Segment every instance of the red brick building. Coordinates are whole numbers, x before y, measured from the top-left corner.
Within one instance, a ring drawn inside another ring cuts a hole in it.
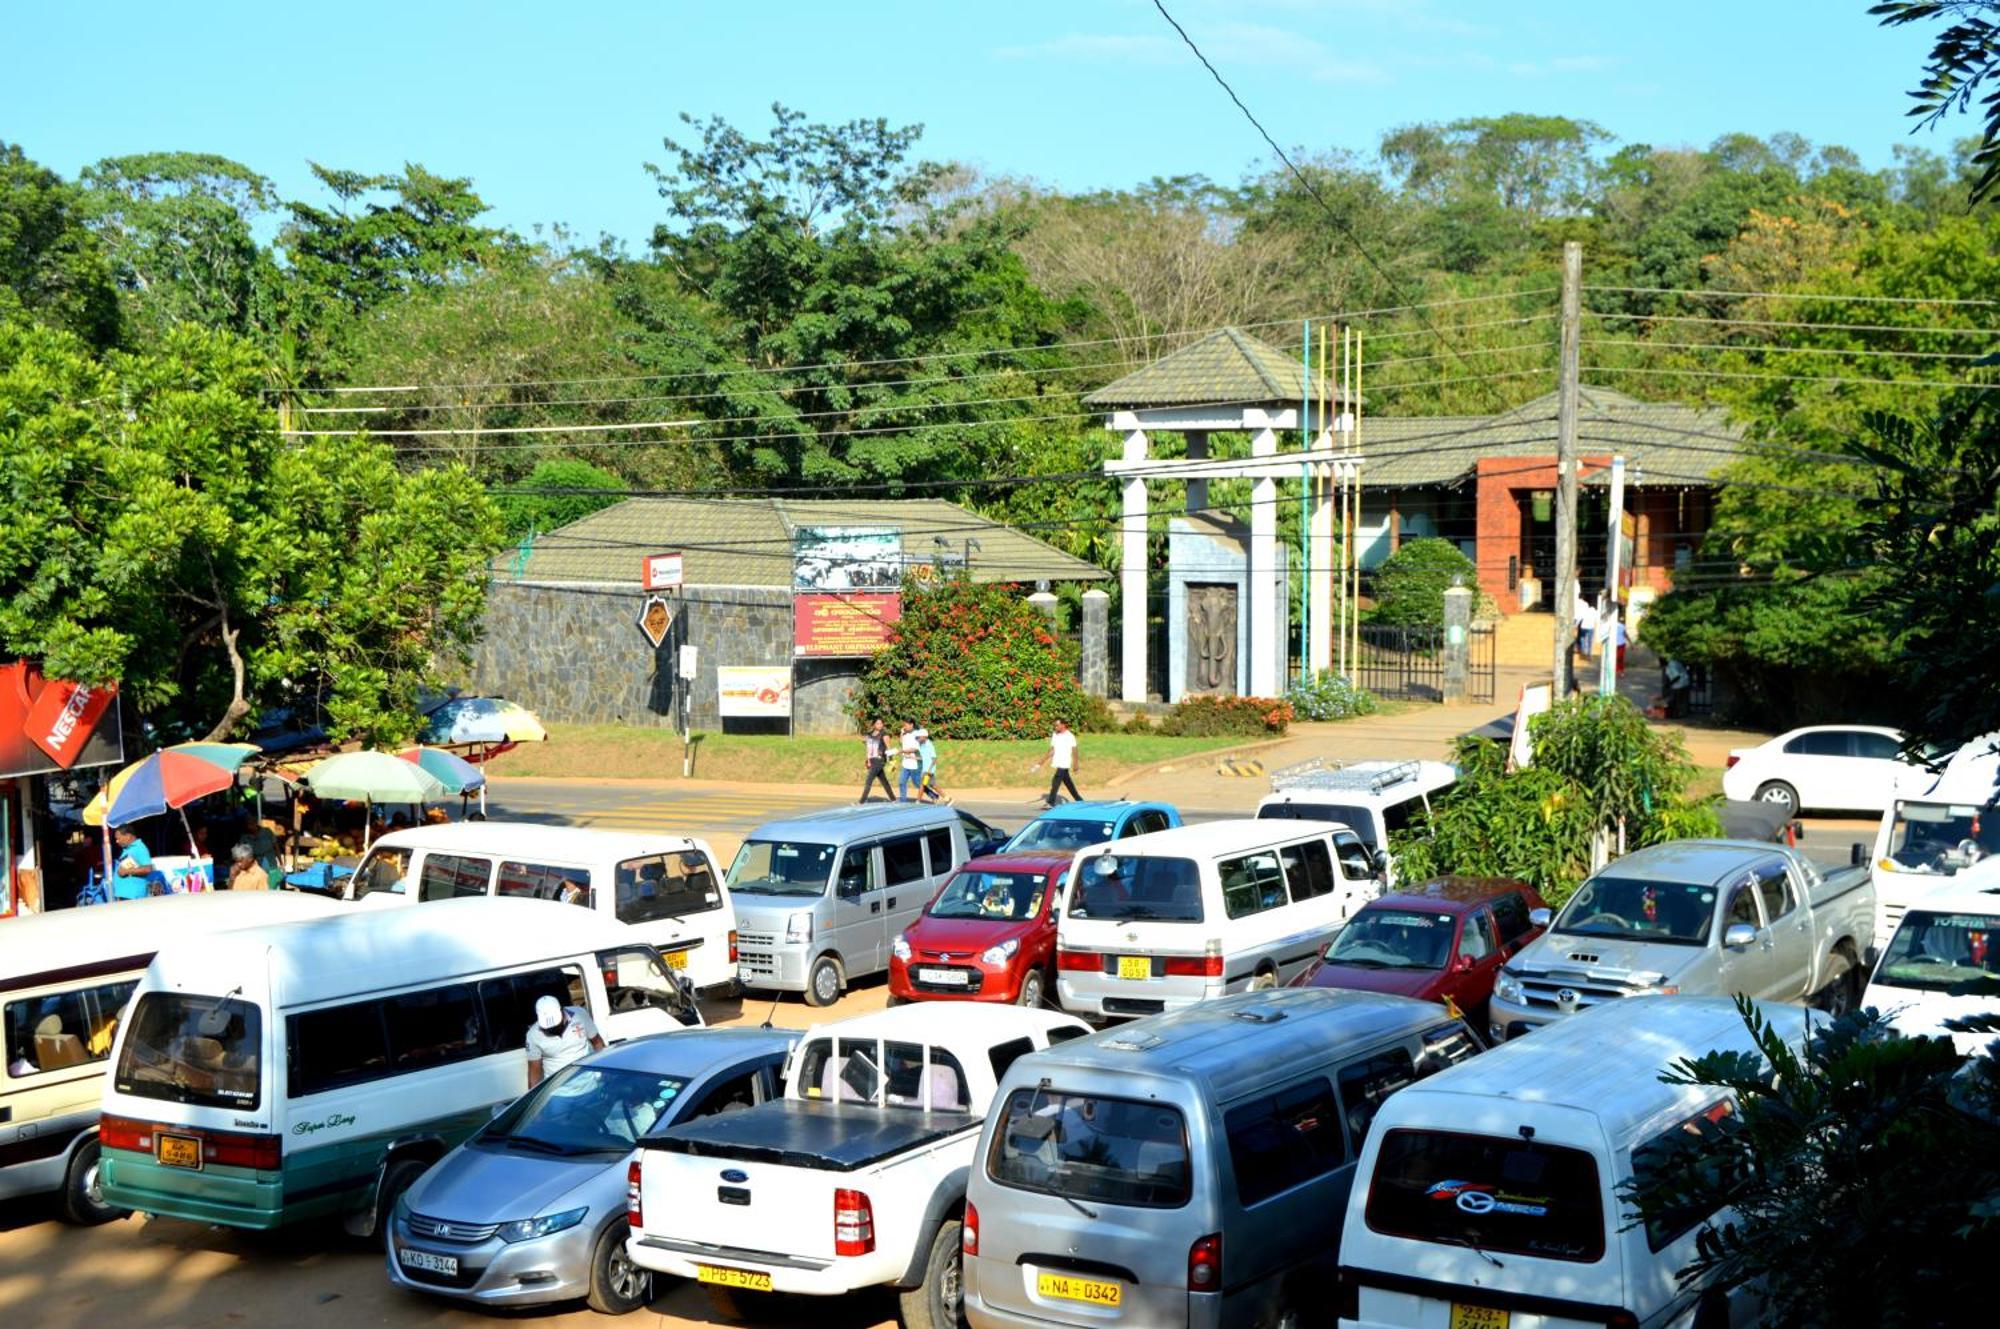
[[[1524,609],[1554,569],[1556,397],[1552,394],[1490,417],[1363,418],[1363,506],[1361,535],[1363,567],[1376,566],[1407,539],[1430,535],[1452,540],[1476,563],[1480,585],[1506,614]],[[1716,472],[1742,454],[1741,437],[1719,410],[1669,403],[1645,403],[1607,389],[1586,387],[1581,392],[1577,447],[1582,461],[1579,524],[1579,575],[1585,595],[1596,596],[1605,578],[1609,469],[1614,452],[1626,459],[1625,510],[1633,517],[1632,585],[1662,591],[1671,586],[1676,569],[1689,569],[1712,519]]]

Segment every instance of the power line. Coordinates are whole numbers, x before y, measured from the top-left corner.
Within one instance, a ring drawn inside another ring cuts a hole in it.
[[[1633,339],[1591,338],[1581,343],[1586,346],[1605,346],[1660,350],[1675,350],[1772,354],[1829,355],[1853,357],[1876,357],[1906,359],[1933,359],[1975,362],[1987,359],[1985,354],[1974,352],[1958,353],[1950,352],[1807,346],[1749,345],[1732,342],[1667,342]]]
[[[1678,295],[1700,298],[1757,298],[1906,305],[1978,306],[2000,306],[2000,300],[1968,298],[1922,297],[1907,297],[1809,292],[1749,291],[1735,290],[1596,285],[1586,284],[1581,288],[1587,292]]]
[[[1676,323],[1709,326],[1737,326],[1837,331],[1886,332],[1944,336],[1973,336],[2000,337],[2000,328],[1962,328],[1926,325],[1867,324],[1729,317],[1625,313],[1586,309],[1585,316],[1602,319],[1656,323]]]
[[[1981,383],[1957,380],[1919,380],[1764,373],[1760,372],[1586,365],[1582,372],[1677,376],[1757,381],[1818,383],[1848,386],[1891,386],[1946,390],[1986,391],[2000,389],[2000,383]]]

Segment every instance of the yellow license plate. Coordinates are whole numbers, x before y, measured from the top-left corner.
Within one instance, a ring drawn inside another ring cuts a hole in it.
[[[1120,956],[1118,960],[1118,978],[1128,980],[1140,980],[1149,979],[1152,975],[1152,963],[1150,957],[1136,956]]]
[[[1510,1322],[1510,1312],[1494,1308],[1453,1303],[1449,1323],[1449,1329],[1508,1329]]]
[[[697,1263],[697,1282],[746,1290],[768,1292],[773,1291],[772,1276],[769,1272],[743,1270]]]
[[[156,1159],[162,1166],[199,1170],[202,1166],[202,1154],[200,1142],[197,1138],[178,1135],[161,1134],[156,1137]]]
[[[1037,1290],[1040,1295],[1101,1306],[1115,1307],[1120,1305],[1122,1297],[1122,1284],[1042,1272],[1037,1275]]]
[[[688,953],[685,949],[665,952],[663,957],[669,970],[679,971],[687,969]]]

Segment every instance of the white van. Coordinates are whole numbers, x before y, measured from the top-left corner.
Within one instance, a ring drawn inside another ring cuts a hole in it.
[[[1756,1051],[1732,999],[1645,995],[1595,1007],[1404,1088],[1384,1102],[1367,1135],[1341,1237],[1339,1315],[1341,1329],[1417,1329],[1448,1325],[1543,1329],[1610,1325],[1633,1329],[1712,1329],[1755,1322],[1756,1298],[1679,1281],[1678,1274],[1694,1260],[1700,1230],[1728,1214],[1690,1213],[1639,1223],[1621,1192],[1637,1172],[1679,1153],[1676,1142],[1728,1129],[1737,1104],[1727,1089],[1664,1084],[1659,1077],[1675,1062],[1716,1050]],[[1803,1047],[1808,1014],[1801,1008],[1773,1005],[1759,1010],[1787,1042]]]
[[[1088,1016],[1144,1016],[1179,1008],[1224,992],[1277,986],[1307,968],[1331,933],[1382,890],[1372,857],[1352,829],[1323,823],[1268,819],[1213,822],[1142,835],[1085,850],[1076,859],[1057,928],[1058,989],[1063,1010]]]
[[[0,1199],[60,1190],[60,1212],[69,1222],[92,1225],[120,1215],[104,1201],[99,1187],[97,1129],[103,1081],[116,1027],[133,990],[158,949],[186,939],[234,929],[323,915],[340,909],[334,901],[288,893],[209,892],[130,900],[100,907],[63,910],[0,922],[0,1028],[4,1028],[6,1075],[0,1082]]]
[[[1341,823],[1353,830],[1373,854],[1382,855],[1381,874],[1389,885],[1395,881],[1392,863],[1387,859],[1391,835],[1429,818],[1432,797],[1449,789],[1457,780],[1457,767],[1444,762],[1411,760],[1375,760],[1329,765],[1317,758],[1275,771],[1271,778],[1272,792],[1261,801],[1255,815],[1261,819],[1293,819]]]
[[[1955,890],[1926,897],[1902,914],[1898,926],[1863,993],[1861,1005],[1882,1012],[1892,1027],[1905,1035],[1951,1037],[1962,1055],[1977,1056],[1994,1040],[1991,1034],[1950,1031],[1947,1020],[1989,1013],[1996,1004],[1990,996],[1953,994],[1952,988],[2000,977],[2000,894],[1978,891]]]
[[[119,1207],[235,1227],[268,1228],[320,1216],[344,1216],[359,1236],[376,1231],[410,1181],[526,1089],[525,1039],[542,995],[588,1010],[608,1044],[701,1023],[685,981],[672,975],[633,929],[597,914],[537,900],[481,899],[446,901],[415,911],[367,910],[237,932],[166,947],[155,957],[118,1032],[102,1100],[100,1173],[106,1201]]]
[[[1877,901],[1877,919],[1874,943],[1878,952],[1886,948],[1905,911],[1940,893],[1981,888],[1974,883],[1993,871],[1992,860],[2000,856],[2000,732],[1972,739],[1953,754],[1934,778],[1926,771],[1911,772],[1898,782],[1897,795],[1877,829],[1871,862]]]
[[[343,897],[372,904],[415,903],[483,895],[562,900],[630,925],[661,952],[670,968],[686,972],[697,991],[725,987],[736,981],[736,920],[730,897],[707,843],[691,837],[506,822],[464,822],[394,831],[377,840],[344,888]]]

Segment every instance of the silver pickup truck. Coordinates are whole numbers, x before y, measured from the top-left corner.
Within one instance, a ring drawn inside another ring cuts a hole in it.
[[[1833,1012],[1853,1006],[1872,960],[1875,893],[1865,865],[1825,874],[1799,851],[1784,846],[1750,841],[1690,840],[1647,847],[1614,861],[1584,883],[1541,937],[1513,957],[1497,976],[1489,1014],[1491,1041],[1503,1041],[1602,1002],[1645,993],[1750,996],[1765,1001],[1796,1002],[1814,999]]]

